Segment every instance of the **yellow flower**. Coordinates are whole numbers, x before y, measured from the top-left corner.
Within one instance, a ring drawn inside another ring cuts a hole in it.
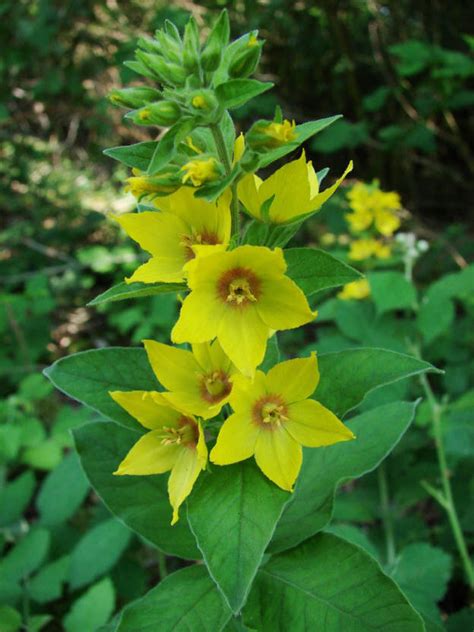
[[[291,491],[302,465],[302,446],[311,447],[327,446],[342,441],[353,439],[354,435],[335,415],[318,402],[309,398],[315,390],[319,381],[319,375],[316,357],[313,353],[310,358],[289,360],[276,365],[266,375],[258,370],[253,381],[239,374],[234,377],[234,384],[230,399],[231,406],[235,412],[224,422],[210,456],[211,461],[219,465],[226,465],[244,460],[254,455],[258,466],[267,477],[284,490]]]
[[[216,250],[225,250],[230,239],[231,221],[228,195],[223,195],[216,204],[194,197],[192,189],[182,187],[172,195],[158,199],[155,203],[163,212],[147,211],[140,213],[128,213],[115,217],[126,233],[144,249],[152,255],[151,259],[137,269],[130,278],[125,279],[129,283],[137,281],[146,283],[165,282],[182,282],[185,278],[184,266],[196,256],[203,256]]]
[[[361,300],[368,297],[370,294],[370,287],[368,282],[365,278],[350,283],[345,285],[341,291],[337,295],[339,299],[346,300]]]
[[[320,192],[316,173],[310,161],[306,162],[304,150],[300,158],[284,165],[263,182],[258,176],[252,174],[243,178],[238,186],[238,194],[241,201],[251,215],[260,220],[265,220],[261,213],[262,206],[266,200],[273,197],[268,214],[268,221],[275,223],[288,223],[311,212],[317,211],[337,189],[345,177],[352,169],[352,161],[348,166],[342,177],[338,179],[334,185]]]
[[[202,109],[206,107],[207,103],[205,99],[202,95],[195,95],[192,99],[192,106],[198,109]]]
[[[349,258],[356,261],[361,261],[370,258],[374,254],[377,247],[377,240],[369,238],[371,239],[361,239],[352,241],[350,245]]]
[[[231,377],[236,371],[230,360],[224,353],[217,340],[211,344],[207,342],[193,345],[192,352],[177,348],[150,340],[145,340],[144,343],[150,364],[159,382],[169,391],[161,394],[163,398],[173,406],[189,414],[194,414],[206,419],[216,416],[227,401],[232,388]]]
[[[316,316],[310,309],[305,296],[295,283],[284,274],[287,266],[281,249],[271,250],[265,247],[245,245],[228,252],[221,252],[198,258],[188,265],[189,272],[188,283],[191,292],[184,300],[178,321],[170,334],[174,343],[188,342],[197,343],[205,342],[217,337],[224,351],[238,369],[245,374],[251,375],[263,359],[268,338],[272,330],[293,329],[311,321]]]
[[[360,232],[367,229],[374,223],[376,230],[381,234],[385,236],[390,236],[398,229],[401,223],[397,213],[401,208],[401,203],[400,196],[395,192],[383,192],[374,185],[369,185],[359,182],[354,185],[347,195],[348,200],[353,213],[347,214],[345,216],[351,227],[354,232]]]
[[[198,187],[205,183],[214,181],[220,177],[220,173],[217,167],[217,163],[216,159],[211,157],[207,159],[197,159],[189,161],[181,168],[185,173],[182,177],[182,183],[184,184],[190,180],[193,186]]]
[[[190,493],[199,473],[207,466],[207,449],[201,424],[194,417],[186,415],[170,406],[158,392],[148,391],[134,391],[126,392],[116,391],[110,393],[111,397],[143,426],[150,431],[141,437],[134,445],[113,474],[120,475],[142,475],[159,474],[172,470],[168,482],[168,493],[173,512],[171,524],[175,524],[179,518],[179,508]]]
[[[374,250],[374,254],[377,258],[382,259],[386,259],[390,257],[391,255],[391,247],[389,244],[383,243],[379,241],[376,241],[376,244]]]

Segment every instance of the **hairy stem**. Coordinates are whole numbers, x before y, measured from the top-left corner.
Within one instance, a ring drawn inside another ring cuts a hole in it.
[[[231,174],[232,164],[227,149],[221,127],[220,125],[214,124],[210,126],[216,146],[219,157],[223,164],[227,175]],[[232,199],[231,202],[232,228],[232,236],[237,243],[238,243],[240,235],[240,211],[237,193],[237,185],[234,181],[231,186]]]

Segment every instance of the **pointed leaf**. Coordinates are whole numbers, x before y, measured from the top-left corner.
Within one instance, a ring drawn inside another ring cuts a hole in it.
[[[108,391],[151,390],[156,390],[160,387],[148,362],[144,349],[138,348],[130,348],[113,347],[109,348],[92,350],[71,355],[56,361],[43,372],[60,391],[126,427],[136,429],[141,428],[140,424],[112,400]]]
[[[321,632],[369,632],[374,630],[389,632],[424,632],[423,622],[394,582],[383,573],[379,565],[362,549],[331,534],[319,534],[289,552],[273,557],[259,572],[255,584],[244,612],[244,623],[263,632],[273,632],[277,630],[317,630]]]
[[[181,515],[179,522],[174,527],[170,526],[172,514],[167,492],[167,474],[152,476],[114,476],[113,472],[141,435],[110,422],[95,422],[74,430],[74,438],[83,468],[91,484],[108,508],[130,528],[144,537],[166,553],[189,559],[198,559],[200,555],[196,547],[194,538],[188,527],[185,515]]]
[[[236,108],[244,104],[250,100],[272,88],[274,84],[270,82],[265,83],[252,79],[231,79],[219,85],[215,90],[216,95],[223,108],[228,109]]]
[[[152,296],[159,294],[183,292],[187,292],[187,287],[183,284],[162,283],[150,284],[141,283],[137,282],[128,284],[123,282],[112,287],[100,294],[86,305],[92,306],[110,302],[120,301],[122,300]]]
[[[104,150],[104,154],[122,163],[131,168],[135,168],[146,172],[157,145],[157,141],[146,141],[132,145],[115,147]]]
[[[231,466],[222,467],[216,466],[210,475],[203,478],[188,502],[188,519],[209,571],[223,593],[234,612],[238,612],[245,602],[247,595],[264,553],[285,504],[290,499],[290,494],[279,489],[262,474],[253,461],[248,460]]]
[[[348,425],[357,437],[354,441],[340,443],[326,448],[305,449],[302,469],[299,476],[295,490],[278,524],[269,548],[272,552],[285,550],[299,543],[323,528],[329,521],[332,515],[334,495],[337,487],[342,481],[358,477],[374,469],[396,445],[409,426],[414,416],[415,404],[397,402],[383,406],[362,414],[349,421]]]
[[[194,565],[180,570],[170,575],[141,599],[131,604],[125,608],[120,622],[116,632],[176,632],[216,632],[222,630],[231,616],[231,612],[214,583],[203,566]]]
[[[309,248],[292,248],[284,251],[285,259],[288,265],[287,274],[303,291],[308,296],[323,289],[340,286],[358,279],[362,277],[361,273],[327,253],[321,250]]]

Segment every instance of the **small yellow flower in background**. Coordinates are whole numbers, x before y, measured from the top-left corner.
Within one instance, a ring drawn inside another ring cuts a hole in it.
[[[144,344],[150,364],[158,380],[169,392],[160,393],[162,397],[173,406],[189,414],[194,414],[206,419],[213,417],[219,413],[222,407],[228,400],[232,388],[231,377],[237,371],[232,363],[224,353],[217,340],[211,344],[207,342],[193,345],[192,352],[150,340],[144,340]]]
[[[241,201],[251,215],[260,220],[264,220],[260,209],[265,201],[274,196],[268,212],[268,220],[273,223],[287,223],[307,214],[316,211],[329,199],[339,186],[345,177],[352,169],[352,160],[343,175],[330,187],[320,193],[317,176],[311,161],[306,162],[304,150],[300,158],[284,165],[263,182],[258,176],[252,174],[243,178],[238,185],[238,194]]]
[[[390,257],[391,253],[391,248],[389,245],[372,238],[362,239],[352,241],[350,244],[349,259],[356,261],[360,261],[368,259],[374,256],[380,259],[384,259]]]
[[[134,391],[126,392],[116,391],[110,393],[111,397],[143,426],[150,431],[141,437],[134,445],[113,474],[120,475],[147,475],[164,473],[171,470],[168,482],[168,492],[171,505],[173,509],[172,525],[179,520],[179,508],[190,493],[199,473],[207,466],[207,449],[201,424],[193,417],[186,415],[170,406],[160,393],[151,391]]]
[[[201,186],[207,182],[211,182],[217,180],[221,174],[218,168],[218,165],[216,159],[211,157],[207,159],[196,159],[188,162],[180,169],[185,172],[182,178],[182,183],[185,184],[190,180],[193,186],[197,187]]]
[[[276,365],[266,375],[258,370],[253,381],[239,374],[235,376],[230,401],[234,413],[224,422],[210,456],[211,461],[219,465],[226,465],[244,460],[254,455],[258,466],[267,477],[284,490],[291,491],[299,473],[302,462],[302,446],[311,447],[326,446],[355,438],[353,433],[331,412],[318,402],[309,398],[315,390],[319,381],[319,373],[315,354],[309,358],[289,360]]]
[[[370,294],[370,287],[368,282],[365,278],[350,283],[345,285],[341,291],[337,295],[339,299],[346,300],[361,300],[367,298]]]
[[[224,352],[242,373],[253,375],[256,367],[263,361],[267,340],[272,331],[296,328],[314,319],[315,315],[311,310],[304,294],[298,286],[284,274],[287,267],[282,250],[278,248],[273,251],[266,247],[245,245],[228,252],[221,252],[198,258],[188,264],[188,284],[191,292],[184,300],[178,320],[172,331],[171,338],[174,343],[201,343],[217,338]]]
[[[400,196],[395,192],[386,192],[382,191],[374,185],[370,185],[360,182],[354,185],[347,195],[350,206],[353,212],[345,215],[346,218],[354,232],[360,232],[367,229],[373,224],[378,232],[385,236],[391,236],[399,227],[401,223],[397,213],[401,210],[401,203]]]
[[[169,196],[158,199],[155,203],[162,211],[147,211],[140,213],[129,213],[114,217],[129,236],[137,242],[141,247],[152,255],[151,259],[136,270],[131,277],[126,279],[127,284],[137,281],[146,283],[165,282],[182,282],[186,275],[184,269],[185,265],[196,256],[204,256],[216,250],[225,250],[229,242],[231,229],[231,219],[228,195],[223,195],[216,204],[195,197],[192,189],[181,187],[178,191]]]

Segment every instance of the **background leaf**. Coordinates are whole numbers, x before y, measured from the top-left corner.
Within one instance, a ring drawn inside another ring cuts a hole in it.
[[[87,304],[93,306],[105,303],[157,295],[161,294],[182,292],[186,292],[188,288],[183,284],[162,283],[148,284],[136,282],[131,283],[122,282],[110,288],[96,297]]]
[[[64,617],[63,622],[66,632],[82,632],[95,630],[100,626],[107,622],[113,611],[115,600],[115,593],[113,585],[109,578],[105,578],[93,586],[74,603],[68,614]]]

